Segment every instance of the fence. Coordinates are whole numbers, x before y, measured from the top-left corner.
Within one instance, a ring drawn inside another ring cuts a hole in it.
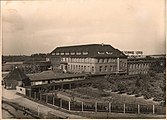
[[[27,96],[34,99],[35,100],[40,101],[44,103],[53,105],[58,107],[63,108],[70,111],[79,111],[100,112],[107,112],[122,113],[126,113],[143,114],[166,114],[166,108],[161,106],[155,105],[149,105],[131,104],[130,104],[111,103],[107,103],[89,102],[84,102],[70,101],[61,99],[54,95],[50,95],[42,94],[35,92],[26,92],[26,96]]]

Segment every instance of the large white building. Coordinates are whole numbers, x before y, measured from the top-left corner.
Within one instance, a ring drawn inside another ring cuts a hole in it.
[[[90,73],[94,74],[105,73],[127,73],[127,56],[122,52],[117,49],[113,48],[111,45],[103,44],[89,44],[87,45],[68,46],[62,47],[58,47],[51,52],[51,56],[50,59],[53,65],[53,68],[61,67],[59,68],[64,69],[62,70],[66,72],[79,73]]]

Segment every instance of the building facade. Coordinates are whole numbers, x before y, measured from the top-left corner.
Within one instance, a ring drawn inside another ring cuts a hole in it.
[[[117,49],[113,48],[111,45],[101,44],[90,44],[88,45],[69,46],[65,47],[58,47],[51,52],[51,63],[53,64],[53,68],[56,67],[55,68],[59,66],[64,72],[79,73],[89,73],[93,74],[108,73],[127,73],[127,56],[123,53]],[[57,66],[54,66],[54,65],[55,64]],[[53,62],[56,61],[56,63]]]
[[[153,62],[153,61],[145,59],[140,60],[142,59],[128,59],[128,73],[129,75],[136,74],[147,74],[149,72],[151,65]]]

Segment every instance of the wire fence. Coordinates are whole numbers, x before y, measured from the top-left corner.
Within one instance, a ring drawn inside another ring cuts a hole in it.
[[[166,114],[166,108],[162,106],[156,105],[150,105],[132,104],[126,104],[114,103],[108,102],[110,103],[94,102],[85,102],[71,101],[62,99],[57,97],[58,96],[53,95],[41,94],[42,93],[32,92],[26,92],[26,96],[34,99],[35,100],[40,101],[44,103],[49,104],[72,111],[79,111],[100,112],[108,112],[121,113],[125,113],[142,114],[157,114],[162,115]]]

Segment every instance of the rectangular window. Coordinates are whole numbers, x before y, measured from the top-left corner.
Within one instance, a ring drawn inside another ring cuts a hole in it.
[[[99,50],[98,54],[105,54],[105,52],[100,52]]]
[[[55,53],[52,53],[52,55],[55,55]]]
[[[105,71],[107,71],[107,66],[105,66]]]
[[[113,54],[113,52],[106,52],[106,54]]]
[[[76,55],[81,55],[81,52],[77,52]]]
[[[56,55],[59,55],[59,53],[56,53]]]
[[[94,66],[92,66],[92,72],[94,72]]]
[[[69,55],[69,53],[65,53],[65,55]]]
[[[61,55],[64,55],[64,53],[61,53]]]
[[[83,52],[83,55],[87,55],[89,53],[87,52]]]
[[[74,55],[75,55],[75,52],[72,52],[69,54]]]
[[[99,70],[101,73],[102,69],[102,66],[99,66]]]
[[[110,71],[113,71],[113,67],[111,65],[110,67]]]

